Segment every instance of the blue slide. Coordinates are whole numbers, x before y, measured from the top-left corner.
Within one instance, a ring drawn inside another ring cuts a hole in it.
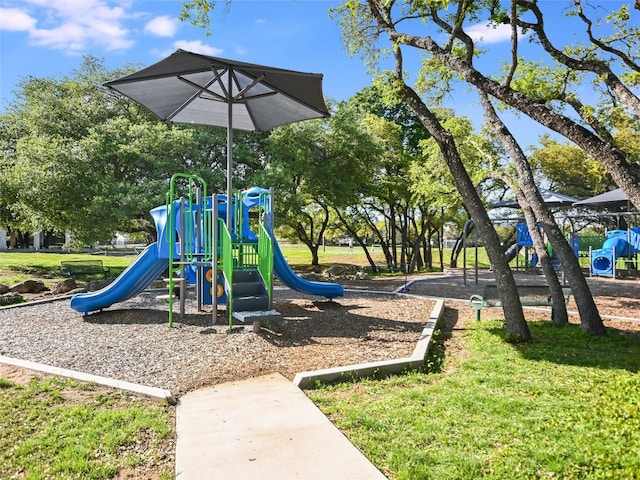
[[[591,273],[594,275],[609,276],[613,276],[616,260],[620,257],[630,257],[631,254],[640,252],[640,227],[632,227],[629,231],[623,230],[614,230],[608,233],[607,238],[604,242],[601,249],[596,249],[592,251],[592,256]]]
[[[274,255],[274,271],[275,275],[281,282],[294,290],[313,295],[322,296],[331,299],[344,295],[344,290],[342,286],[334,283],[316,282],[306,280],[298,276],[291,268],[284,257],[277,242],[274,237],[273,243]]]
[[[104,288],[98,291],[74,295],[71,301],[71,308],[83,314],[105,308],[115,303],[126,300],[140,293],[152,283],[168,266],[168,258],[158,258],[158,243],[153,243],[146,248],[114,281]]]

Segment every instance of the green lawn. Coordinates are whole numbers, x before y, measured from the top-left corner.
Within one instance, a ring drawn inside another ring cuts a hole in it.
[[[112,272],[117,275],[129,265],[135,258],[134,254],[126,255],[116,254],[112,251],[105,254],[30,252],[22,252],[2,251],[0,255],[0,282],[11,285],[29,279],[41,279],[50,287],[63,279],[60,270],[60,262],[64,260],[98,259],[102,260],[104,265],[110,267]],[[329,246],[320,247],[318,252],[321,269],[337,263],[367,266],[368,261],[362,248],[355,246],[351,252],[348,247]],[[311,269],[311,254],[308,248],[303,244],[282,243],[281,247],[284,255],[290,265],[299,271]],[[379,247],[370,249],[370,253],[376,264],[381,266],[385,265],[384,255]],[[483,248],[478,253],[479,266],[484,268],[490,266]],[[475,250],[470,248],[467,252],[467,265],[471,268],[475,261]],[[445,250],[445,266],[450,256],[450,250]],[[434,258],[434,268],[440,268],[439,259]]]
[[[566,479],[640,479],[640,337],[624,336],[613,330],[608,338],[596,338],[585,335],[577,325],[559,329],[548,323],[531,323],[534,343],[513,345],[505,342],[501,325],[494,321],[471,325],[465,336],[467,354],[460,357],[448,358],[443,372],[428,374],[415,373],[383,380],[323,387],[309,393],[311,398],[380,469],[392,479],[526,479],[543,478]]]
[[[0,378],[0,478],[53,479],[113,479],[123,467],[133,472],[141,466],[151,464],[161,465],[155,468],[163,479],[172,479],[173,460],[166,458],[165,451],[170,450],[174,432],[172,414],[166,406],[126,393],[105,390],[90,384],[51,377],[33,379],[25,386]]]
[[[125,269],[134,259],[135,255],[118,256],[112,255],[108,256],[102,255],[32,252],[20,252],[2,251],[0,255],[0,283],[11,285],[30,279],[43,280],[49,288],[64,279],[61,272],[61,261],[89,259],[99,259],[116,274]]]

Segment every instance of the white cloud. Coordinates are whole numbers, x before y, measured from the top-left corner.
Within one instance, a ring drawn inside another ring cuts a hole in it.
[[[474,41],[486,43],[499,43],[509,41],[511,37],[511,26],[503,24],[496,26],[485,24],[476,24],[464,30]],[[519,31],[519,36],[523,36],[520,30]]]
[[[190,41],[182,40],[174,42],[174,47],[195,53],[197,53],[214,56],[222,54],[224,50],[223,49],[203,44],[200,40]]]
[[[248,49],[244,46],[238,44],[234,46],[234,50],[235,54],[239,56],[243,56],[247,54],[248,53]]]
[[[177,31],[178,27],[178,21],[168,16],[160,16],[153,19],[146,24],[144,28],[144,31],[152,35],[162,37],[170,37],[174,36]]]
[[[0,8],[0,30],[17,31],[28,31],[34,28],[37,21],[26,12],[18,8]]]
[[[108,51],[130,49],[135,43],[130,37],[130,32],[124,22],[129,18],[124,7],[129,5],[126,0],[108,3],[104,0],[23,0],[19,3],[20,8],[8,8],[8,17],[2,12],[2,29],[26,31],[32,44],[68,52],[72,54],[95,48],[101,48]],[[12,21],[12,26],[4,26],[8,21]]]

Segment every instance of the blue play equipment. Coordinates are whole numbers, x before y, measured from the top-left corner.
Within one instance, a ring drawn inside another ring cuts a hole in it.
[[[526,223],[521,222],[516,225],[516,243],[509,248],[505,253],[508,261],[515,259],[522,248],[525,247],[525,257],[524,268],[535,268],[539,261],[537,253],[533,252],[529,259],[529,248],[534,246],[532,237]],[[560,268],[560,263],[551,246],[547,243],[547,249],[549,253],[553,267],[557,270]],[[516,261],[516,269],[520,266],[518,259]]]
[[[516,226],[516,242],[510,247],[506,250],[505,255],[508,261],[510,261],[517,257],[518,254],[523,246],[528,247],[533,245],[532,239],[525,223],[518,223]],[[518,260],[515,265],[518,267]]]
[[[616,261],[620,258],[630,258],[635,254],[640,252],[640,227],[634,227],[628,230],[613,230],[608,233],[604,242],[601,248],[592,250],[591,255],[591,275],[615,277]]]
[[[71,299],[71,308],[83,314],[103,309],[139,294],[168,269],[169,324],[172,325],[174,293],[180,289],[181,315],[184,309],[185,284],[195,284],[199,303],[214,305],[214,316],[218,303],[226,303],[230,325],[234,317],[243,321],[250,316],[240,310],[268,310],[270,306],[273,276],[294,290],[331,299],[344,295],[344,288],[339,284],[308,281],[295,274],[286,261],[272,233],[271,191],[257,186],[239,193],[231,200],[232,224],[229,229],[225,221],[228,203],[225,195],[206,196],[206,187],[192,190],[194,180],[205,183],[198,177],[177,173],[172,179],[167,204],[150,210],[157,230],[157,242],[151,244],[111,283],[99,291],[77,294]],[[186,198],[175,199],[174,182],[186,179],[189,183],[189,193]],[[269,297],[265,302],[260,302],[260,297]]]
[[[520,246],[526,246],[528,247],[533,246],[533,241],[530,233],[527,226],[525,222],[517,223],[517,244]]]

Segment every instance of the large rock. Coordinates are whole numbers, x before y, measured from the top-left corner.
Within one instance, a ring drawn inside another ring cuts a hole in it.
[[[71,278],[67,278],[55,286],[51,293],[54,295],[59,295],[63,294],[68,293],[78,288],[77,283],[76,285],[75,279]]]
[[[11,292],[0,295],[0,306],[10,305],[14,304],[23,303],[24,299],[21,295],[15,292]]]
[[[21,294],[27,294],[40,293],[49,289],[46,288],[43,281],[37,280],[27,280],[23,282],[18,284],[17,284],[10,288],[10,291]]]
[[[106,279],[92,280],[88,282],[87,287],[87,291],[91,292],[94,291],[100,290],[107,286],[114,281],[114,278],[108,278]]]
[[[355,275],[359,268],[355,265],[341,264],[333,264],[327,269],[323,272],[323,276],[329,278],[337,278]]]

